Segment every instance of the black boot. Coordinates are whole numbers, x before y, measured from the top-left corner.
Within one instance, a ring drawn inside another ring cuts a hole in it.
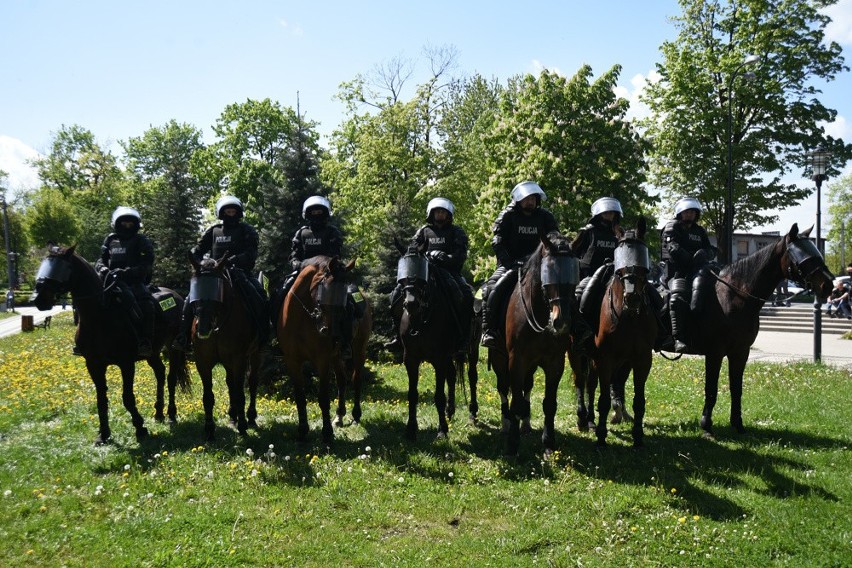
[[[181,317],[177,334],[171,346],[171,348],[188,353],[192,351],[192,346],[190,338],[193,319],[192,310],[189,301],[185,302]]]
[[[670,313],[672,328],[672,335],[674,339],[674,351],[677,353],[686,353],[690,350],[687,344],[687,327],[689,312],[688,283],[686,279],[676,279],[671,281]]]
[[[399,333],[402,312],[402,308],[399,304],[401,297],[401,287],[398,283],[390,295],[391,314],[393,325],[393,338],[389,341],[384,343],[383,347],[389,351],[394,352],[402,352],[403,347]]]

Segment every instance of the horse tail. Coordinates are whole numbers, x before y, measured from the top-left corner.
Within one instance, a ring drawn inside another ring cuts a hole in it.
[[[170,383],[173,377],[177,385],[184,394],[191,394],[192,390],[192,383],[186,353],[180,349],[169,348],[168,351],[169,364],[168,379]]]

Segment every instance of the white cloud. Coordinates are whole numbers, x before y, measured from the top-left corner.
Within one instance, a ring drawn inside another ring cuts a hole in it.
[[[291,35],[298,36],[303,36],[303,31],[300,25],[293,25],[285,19],[279,20],[279,25],[283,28],[289,31]]]
[[[5,171],[8,175],[4,183],[4,187],[10,190],[13,195],[25,190],[37,187],[39,183],[35,168],[28,164],[28,160],[39,158],[40,154],[20,140],[4,135],[0,135],[0,170]]]
[[[852,125],[850,125],[844,116],[838,114],[833,122],[829,123],[823,123],[826,134],[834,138],[848,140],[852,137]]]
[[[627,113],[626,118],[631,121],[639,120],[650,115],[650,110],[646,104],[642,103],[639,99],[648,83],[654,83],[660,80],[661,76],[656,70],[651,70],[647,75],[637,74],[631,78],[629,87],[621,85],[617,86],[614,90],[617,96],[625,98],[630,102],[630,108]]]
[[[532,65],[534,75],[539,75],[541,72],[546,70],[557,75],[565,77],[567,76],[557,67],[546,67],[543,63],[536,59],[533,59],[531,63]]]
[[[822,11],[825,15],[829,16],[832,20],[825,29],[826,39],[829,41],[834,41],[841,45],[852,45],[852,0],[841,0],[836,4],[826,8]]]

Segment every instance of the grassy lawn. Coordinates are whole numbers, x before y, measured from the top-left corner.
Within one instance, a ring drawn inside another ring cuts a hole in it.
[[[310,442],[296,445],[296,410],[284,382],[268,385],[258,405],[260,429],[243,438],[227,425],[223,374],[216,375],[217,443],[204,445],[200,382],[195,375],[194,393],[178,397],[179,424],[171,427],[153,422],[153,375],[140,364],[136,393],[152,437],[138,444],[120,397],[121,383],[117,368],[109,372],[112,445],[93,447],[97,426],[94,393],[82,360],[69,355],[73,330],[70,312],[56,316],[50,331],[0,338],[0,565],[7,566],[421,566],[425,565],[490,566],[849,566],[852,559],[852,417],[847,390],[852,373],[814,364],[748,364],[745,380],[744,417],[749,433],[739,437],[726,425],[730,398],[723,386],[715,414],[717,441],[701,438],[698,423],[703,394],[703,361],[656,359],[649,382],[645,449],[633,450],[628,424],[611,427],[608,448],[597,449],[593,435],[576,431],[572,389],[566,377],[560,387],[558,452],[544,462],[541,449],[541,380],[533,399],[533,434],[523,438],[518,460],[502,459],[504,441],[499,431],[499,403],[492,374],[481,367],[479,425],[467,422],[462,391],[448,441],[434,441],[437,421],[432,402],[434,382],[426,366],[421,380],[420,439],[416,444],[404,441],[407,379],[401,365],[373,365],[361,424],[335,429],[336,443],[329,449],[320,444],[316,394],[309,399]]]

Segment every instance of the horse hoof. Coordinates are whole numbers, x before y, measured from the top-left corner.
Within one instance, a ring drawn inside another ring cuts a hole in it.
[[[520,432],[525,435],[529,434],[533,431],[532,430],[530,423],[526,422],[523,422],[520,428]]]
[[[163,414],[156,414],[154,418],[155,422],[159,423],[161,424],[165,422],[165,418]]]
[[[137,441],[141,441],[148,437],[149,433],[148,429],[144,427],[143,427],[136,429],[136,437]]]
[[[416,426],[415,428],[407,427],[406,430],[405,435],[406,439],[410,441],[411,442],[416,442],[418,434],[418,432]]]
[[[111,434],[105,434],[107,435],[100,434],[96,437],[94,442],[95,446],[100,446],[108,444],[111,440]]]
[[[252,429],[258,429],[258,425],[256,421],[257,420],[251,419],[253,420],[248,420],[247,424],[247,428]]]
[[[476,415],[470,413],[468,422],[469,420],[470,425],[475,426],[479,425],[478,424],[478,419]]]
[[[614,413],[611,418],[610,421],[611,424],[619,424],[622,422],[622,418],[621,414],[617,413]]]
[[[333,422],[333,426],[338,428],[343,427],[343,420],[342,416],[337,415]]]
[[[443,431],[438,431],[437,435],[436,436],[436,440],[444,440],[448,438],[448,433]]]
[[[599,438],[596,443],[597,447],[600,448],[604,448],[608,446],[606,439],[603,439]]]
[[[589,427],[586,423],[582,422],[577,422],[578,431],[583,432],[587,432],[589,431]]]

